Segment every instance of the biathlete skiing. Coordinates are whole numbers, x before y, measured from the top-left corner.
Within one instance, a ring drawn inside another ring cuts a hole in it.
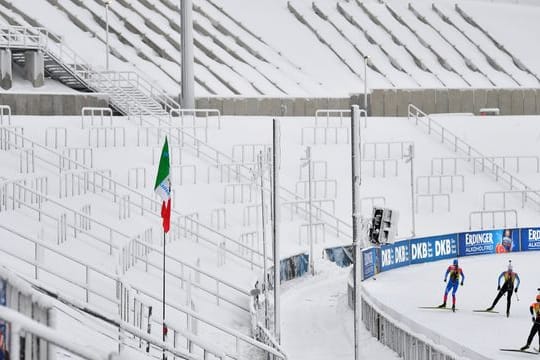
[[[536,297],[536,302],[531,304],[529,309],[532,316],[533,325],[530,331],[527,341],[526,345],[520,348],[521,351],[524,351],[529,348],[535,335],[538,334],[539,340],[539,351],[540,349],[540,293]]]
[[[499,291],[491,306],[485,310],[488,311],[492,311],[502,296],[506,293],[507,295],[507,301],[506,314],[509,318],[511,303],[511,299],[514,291],[516,294],[520,285],[520,279],[518,274],[515,271],[514,273],[512,264],[510,259],[508,266],[507,271],[503,271],[499,276],[497,290]],[[502,278],[504,281],[502,288],[500,283]],[[515,284],[515,289],[513,288]]]
[[[465,277],[463,270],[459,267],[458,260],[454,258],[453,264],[449,266],[445,274],[444,281],[446,283],[449,275],[450,278],[446,287],[442,304],[437,307],[440,308],[446,308],[447,300],[448,293],[452,290],[452,311],[455,312],[456,297],[456,293],[460,284],[463,286]]]

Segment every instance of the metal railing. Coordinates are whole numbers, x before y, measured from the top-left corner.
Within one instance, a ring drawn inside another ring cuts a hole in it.
[[[168,116],[171,110],[180,108],[179,104],[161,90],[137,74],[130,72],[96,72],[74,51],[63,43],[61,39],[43,29],[37,28],[15,27],[3,28],[5,32],[15,34],[23,39],[22,44],[28,43],[45,51],[55,60],[66,67],[74,76],[82,81],[94,90],[108,93],[114,106],[122,110],[127,114],[136,113],[141,116],[141,122],[150,122],[144,115],[157,120],[159,124],[164,121],[169,122]],[[212,161],[219,163],[221,159],[229,162],[233,162],[227,155],[189,134],[184,134],[193,144],[185,144],[194,150],[198,157],[203,156]],[[334,215],[322,210],[321,215],[317,220],[327,222],[328,227],[347,238],[352,238],[352,228],[349,223],[341,220]],[[286,188],[282,188],[282,193],[293,197],[293,200],[302,200],[299,196]],[[242,169],[248,173],[241,175],[246,178],[250,178],[249,169]],[[0,46],[7,43],[0,36]],[[38,39],[44,38],[36,43],[35,38],[37,32]],[[155,106],[156,102],[160,105],[160,109]],[[286,197],[282,195],[285,200],[291,200]]]
[[[469,228],[471,231],[473,222],[473,217],[478,217],[480,220],[480,229],[485,229],[484,224],[484,216],[486,215],[490,216],[491,220],[491,228],[494,229],[500,226],[496,222],[496,215],[500,213],[503,217],[503,220],[501,226],[507,229],[509,225],[507,219],[508,215],[513,215],[514,222],[510,224],[515,228],[519,227],[518,226],[518,214],[516,210],[512,209],[502,209],[500,210],[491,210],[473,211],[469,213]]]
[[[100,350],[95,349],[73,342],[66,338],[66,333],[55,330],[33,320],[5,306],[0,306],[0,319],[10,324],[11,332],[11,344],[10,349],[12,358],[17,359],[21,351],[21,335],[27,333],[31,334],[35,337],[45,340],[49,344],[54,345],[80,358],[90,360],[111,360],[120,359],[115,353],[105,354]],[[41,358],[47,358],[46,354]]]
[[[409,146],[414,143],[410,141],[391,141],[389,142],[364,142],[362,145],[362,159],[369,160],[399,159],[403,159],[407,154]],[[373,157],[368,157],[369,151],[367,151],[372,149]],[[392,156],[393,152],[398,152],[398,156]],[[382,150],[383,155],[378,157]]]
[[[502,209],[506,209],[507,195],[520,195],[521,207],[524,208],[527,200],[526,194],[530,192],[540,193],[540,190],[509,190],[505,191],[491,191],[483,193],[483,210],[486,210],[487,206],[486,205],[488,196],[496,196],[500,195],[502,199]]]
[[[85,281],[82,283],[74,279],[71,279],[51,268],[44,266],[41,261],[33,260],[29,260],[24,257],[0,247],[0,252],[8,255],[32,267],[34,271],[34,279],[38,279],[40,270],[46,272],[84,291],[87,304],[91,298],[90,295],[96,295],[112,304],[114,307],[118,306],[118,302],[116,298],[112,298],[98,290],[91,288],[91,284],[88,280],[90,274],[94,273],[99,275],[104,279],[112,280],[112,287],[115,288],[117,284],[121,280],[117,275],[113,275],[86,263],[67,254],[51,246],[44,242],[32,238],[4,225],[0,224],[0,228],[18,237],[32,243],[34,247],[34,253],[37,257],[39,247],[45,249],[63,258],[81,266],[85,269]],[[241,359],[240,347],[240,343],[243,343],[250,347],[271,353],[281,359],[285,357],[279,352],[237,331],[223,326],[212,320],[206,318],[190,309],[167,300],[166,305],[170,308],[190,318],[194,318],[213,329],[231,337],[234,339],[234,353],[228,356],[234,359]],[[162,299],[151,292],[136,286],[130,285],[131,289],[135,290],[137,293],[155,301],[157,306],[162,305]],[[103,289],[103,283],[100,283],[100,289]],[[114,289],[110,292],[114,293]]]
[[[464,175],[428,175],[426,176],[418,176],[416,179],[416,193],[425,193],[429,194],[436,193],[443,193],[443,188],[444,180],[446,180],[446,184],[451,189],[449,189],[452,194],[459,183],[460,187],[458,191],[465,192]],[[439,187],[432,193],[432,180],[434,180],[436,185]],[[426,186],[426,191],[421,191],[421,185],[423,182]],[[455,187],[456,181],[457,183]]]
[[[129,204],[140,211],[141,217],[147,213],[154,217],[161,218],[157,211],[162,206],[159,201],[148,196],[123,184],[104,174],[99,174],[99,178],[107,183],[109,186],[105,187],[95,183],[96,180],[90,179],[86,180],[91,183],[95,187],[109,194],[113,197],[113,202],[117,202],[121,196],[120,191],[130,195]],[[19,142],[24,142],[30,144],[34,150],[34,157],[48,165],[53,166],[59,173],[63,172],[62,164],[69,163],[73,164],[75,168],[93,171],[86,166],[55,151],[39,144],[24,136],[10,130],[4,127],[0,127],[0,130],[12,136],[0,139],[0,147],[4,144],[17,147]],[[236,240],[224,234],[217,231],[203,223],[194,220],[198,225],[198,238],[213,246],[218,247],[221,242],[232,243],[238,246],[244,246]],[[229,246],[225,251],[236,258],[252,265],[251,259],[245,258],[230,249],[233,246]],[[179,216],[183,216],[179,212],[173,209],[172,215]],[[212,241],[212,237],[218,237],[218,242]],[[254,263],[256,267],[260,268],[262,264]],[[257,255],[263,255],[257,252]]]
[[[3,190],[0,194],[3,199],[5,193],[8,200],[12,200],[12,208],[23,206],[37,213],[39,222],[44,217],[48,217],[56,221],[58,217],[44,210],[41,206],[41,202],[46,202],[49,206],[53,205],[60,209],[64,214],[69,214],[73,222],[66,222],[65,225],[73,230],[73,237],[77,238],[78,234],[83,234],[96,241],[100,242],[109,248],[109,253],[113,255],[113,249],[119,252],[120,246],[113,241],[117,239],[116,243],[122,242],[131,241],[153,253],[157,253],[160,259],[163,253],[161,249],[150,244],[141,241],[117,230],[105,224],[86,214],[70,208],[43,194],[16,182],[9,182],[0,185],[0,190]],[[216,290],[210,289],[198,284],[193,284],[194,287],[216,298],[217,305],[221,300],[243,310],[247,310],[247,305],[239,303],[220,294],[220,289],[233,292],[248,297],[248,292],[199,268],[193,266],[171,255],[166,255],[167,260],[173,262],[179,266],[180,270],[180,275],[169,270],[165,272],[170,276],[180,281],[183,287],[186,280],[184,273],[184,269],[188,269],[196,272],[215,282]],[[162,266],[160,262],[155,263],[148,258],[132,252],[131,256],[145,263],[147,273],[149,267],[162,271]],[[39,199],[37,207],[29,204],[19,198],[27,193]],[[96,234],[96,228],[102,229],[104,233],[108,234],[108,239],[100,236]],[[87,225],[94,230],[90,231],[83,226],[77,224],[80,220],[84,220],[84,225]],[[10,191],[7,191],[9,185],[12,185],[12,197],[9,196]],[[19,193],[19,197],[15,196]]]
[[[416,125],[422,125],[427,129],[428,133],[438,137],[443,144],[450,145],[455,153],[460,152],[465,153],[467,157],[471,158],[474,163],[479,159],[484,159],[483,166],[494,174],[496,181],[500,181],[508,185],[510,189],[527,190],[531,188],[522,181],[518,179],[500,166],[492,159],[484,155],[463,140],[431,118],[425,113],[412,104],[408,105],[408,116],[409,120],[414,120]],[[535,192],[527,193],[528,198],[536,205],[540,205],[540,194]]]

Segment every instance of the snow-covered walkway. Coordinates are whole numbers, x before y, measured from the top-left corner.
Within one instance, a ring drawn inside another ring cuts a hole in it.
[[[281,306],[282,312],[282,336],[284,348],[291,359],[328,360],[351,360],[354,356],[353,325],[353,311],[347,306],[347,277],[351,268],[339,269],[333,264],[321,263],[317,274],[314,278],[308,275],[284,284]],[[378,359],[383,360],[400,358],[396,354],[379,343],[362,326],[361,331],[361,343],[363,358],[368,359]]]

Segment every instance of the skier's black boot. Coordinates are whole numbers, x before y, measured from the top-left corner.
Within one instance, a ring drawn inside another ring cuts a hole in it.
[[[520,348],[520,351],[523,351],[529,348],[529,345],[528,344]]]
[[[490,307],[485,310],[487,311],[492,311],[493,310],[493,306],[490,306]]]
[[[452,311],[455,312],[455,304],[453,304],[452,307]]]
[[[439,308],[446,308],[446,302],[442,303],[442,304],[437,307]]]

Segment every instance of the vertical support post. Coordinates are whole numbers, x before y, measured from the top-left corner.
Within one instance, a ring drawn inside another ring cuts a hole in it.
[[[112,0],[105,0],[106,20],[106,69],[108,72],[110,68],[109,65],[109,55],[110,51],[109,38],[109,7],[111,3]]]
[[[360,187],[361,183],[360,164],[360,146],[361,142],[360,138],[359,109],[358,105],[353,105],[351,109],[351,152],[352,174],[352,211],[353,233],[354,255],[353,271],[354,293],[354,360],[360,360],[359,332],[360,322],[360,292],[361,270],[361,258],[360,219]]]
[[[411,232],[412,232],[411,236],[414,237],[415,235],[415,208],[414,193],[415,195],[414,188],[414,144],[410,144],[409,147],[409,152],[407,161],[410,161],[410,178],[411,200],[411,214],[412,228]],[[430,180],[428,177],[428,182],[430,182]],[[442,187],[442,184],[439,186]]]
[[[165,261],[166,259],[166,234],[164,230],[163,237],[163,268],[162,291],[163,291],[162,298],[162,318],[163,322],[162,327],[162,338],[163,342],[166,342],[166,339],[167,329],[165,321],[166,307],[166,302],[165,298],[166,292],[166,287],[165,289],[166,283],[165,279],[166,273]],[[166,354],[164,348],[162,354],[162,359],[165,360],[167,359]]]
[[[264,309],[265,321],[264,323],[267,330],[269,328],[268,307],[268,295],[267,272],[267,253],[266,240],[265,207],[264,184],[264,172],[263,157],[263,153],[261,150],[258,155],[258,161],[260,180],[261,209],[261,220],[262,225],[261,229],[262,233],[263,253],[263,286],[262,288],[264,292],[265,302],[265,307]]]
[[[369,58],[366,54],[364,57],[364,108],[366,112],[366,117],[368,113],[368,104],[367,85],[367,65]],[[365,126],[367,127],[367,119],[366,122]]]
[[[314,276],[315,273],[314,268],[314,261],[313,238],[313,224],[312,191],[312,171],[311,148],[309,145],[306,149],[306,160],[308,168],[308,207],[309,205],[308,214],[308,232],[310,248],[310,252],[309,257],[310,255],[309,263],[311,275]]]
[[[194,60],[193,41],[192,0],[181,0],[181,27],[182,25],[181,38],[182,69],[181,78],[181,104],[183,108],[193,109],[195,108],[194,87]]]
[[[279,176],[280,162],[280,124],[278,120],[273,119],[273,185],[273,190],[272,194],[273,198],[273,237],[274,281],[274,335],[277,342],[280,343],[280,251],[279,247],[280,237],[280,196],[279,192],[280,188]]]

